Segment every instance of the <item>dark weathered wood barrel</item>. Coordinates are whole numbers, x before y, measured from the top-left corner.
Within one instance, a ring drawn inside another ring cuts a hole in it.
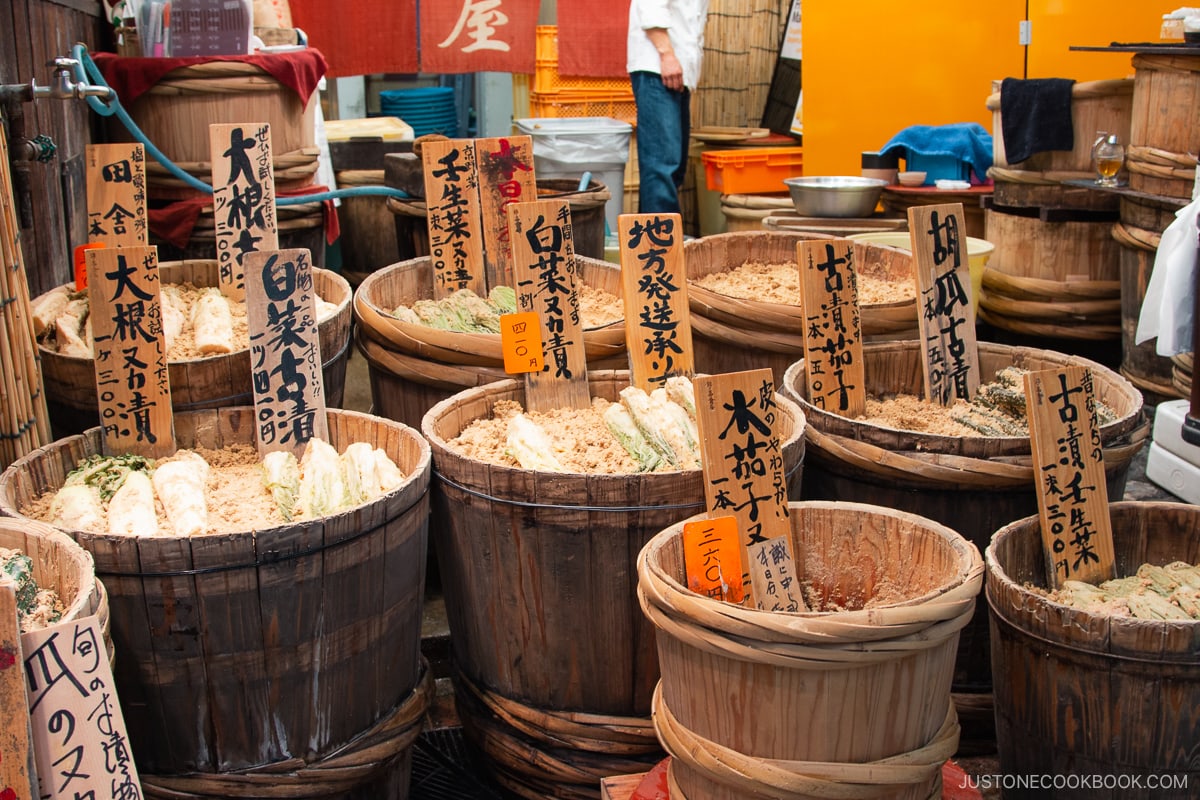
[[[1038,517],[1034,514],[998,529],[986,553],[986,598],[990,612],[997,735],[1001,773],[1016,776],[1043,776],[1049,779],[1087,778],[1093,783],[1055,785],[1052,792],[1017,787],[1004,792],[1004,797],[1103,800],[1142,798],[1160,800],[1194,798],[1200,782],[1200,622],[1153,621],[1095,615],[1050,601],[1044,593],[1048,585]],[[1110,505],[1117,575],[1132,575],[1142,563],[1162,565],[1178,560],[1200,564],[1200,507],[1164,502],[1117,502]]]
[[[135,759],[149,797],[349,797],[375,780],[401,783],[406,797],[409,747],[420,730],[431,692],[419,649],[429,505],[430,449],[414,429],[356,412],[329,410],[330,443],[340,451],[357,440],[382,448],[407,476],[402,486],[377,500],[333,516],[247,532],[191,537],[130,537],[68,531],[91,554],[110,595],[113,640],[117,650],[115,675]],[[58,487],[82,458],[100,451],[100,428],[61,439],[14,463],[0,478],[0,511],[16,517],[35,498]],[[252,444],[256,427],[252,406],[176,413],[175,427],[178,446],[218,449],[231,444]]]
[[[671,523],[705,511],[701,470],[621,475],[592,475],[540,472],[483,463],[455,452],[448,445],[470,422],[489,417],[497,400],[524,401],[524,385],[508,379],[460,392],[430,409],[421,427],[434,452],[434,501],[431,529],[439,566],[456,665],[456,695],[465,732],[485,754],[487,767],[507,789],[528,798],[598,797],[601,777],[644,771],[662,755],[650,721],[651,696],[659,676],[653,628],[638,609],[636,559],[642,546]],[[803,416],[795,404],[779,396],[782,422],[779,430],[790,488],[797,489],[803,461]],[[590,395],[614,401],[629,382],[629,371],[589,372]]]

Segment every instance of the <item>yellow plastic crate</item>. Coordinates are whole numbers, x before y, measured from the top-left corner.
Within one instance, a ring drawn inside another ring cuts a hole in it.
[[[547,93],[585,91],[600,92],[616,95],[632,95],[631,85],[627,76],[622,78],[609,78],[574,76],[562,76],[558,72],[557,26],[543,25],[536,28],[535,73],[533,91],[541,93]]]

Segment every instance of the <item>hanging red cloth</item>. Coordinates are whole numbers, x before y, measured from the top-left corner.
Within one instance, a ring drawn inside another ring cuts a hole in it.
[[[361,75],[376,73],[418,73],[417,38],[417,0],[389,0],[385,2],[347,2],[343,0],[290,0],[289,5],[293,25],[306,33],[310,46],[322,50],[328,62],[328,76],[333,77]]]
[[[566,76],[579,76],[605,78],[627,78],[626,58],[629,3],[621,3],[619,7],[597,15],[595,0],[558,0],[557,12],[558,28],[558,74]]]
[[[467,73],[481,71],[492,71],[533,74],[535,67],[535,43],[540,0],[441,0],[441,2],[423,2],[420,6],[421,32],[421,70],[427,73]]]

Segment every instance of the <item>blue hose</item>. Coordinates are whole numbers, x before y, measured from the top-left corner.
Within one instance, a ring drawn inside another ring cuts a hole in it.
[[[76,81],[80,83],[89,83],[109,89],[112,97],[106,100],[90,95],[86,100],[91,109],[102,117],[115,116],[145,148],[146,152],[174,176],[196,190],[209,194],[213,194],[213,188],[177,166],[152,143],[124,109],[115,93],[106,83],[84,45],[80,43],[74,46],[73,53],[78,63]],[[382,195],[405,199],[410,196],[401,190],[383,186],[359,186],[298,196],[276,198],[276,206],[299,205],[336,198],[372,195]]]

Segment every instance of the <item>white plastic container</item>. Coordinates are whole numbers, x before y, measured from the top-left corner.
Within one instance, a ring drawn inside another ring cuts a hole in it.
[[[556,178],[580,179],[584,172],[590,172],[593,179],[605,185],[611,195],[605,206],[606,221],[611,232],[617,230],[617,219],[622,210],[624,193],[624,172],[628,158],[632,128],[630,124],[608,117],[581,117],[577,118],[529,118],[513,120],[518,133],[532,136],[536,175],[537,179]]]

